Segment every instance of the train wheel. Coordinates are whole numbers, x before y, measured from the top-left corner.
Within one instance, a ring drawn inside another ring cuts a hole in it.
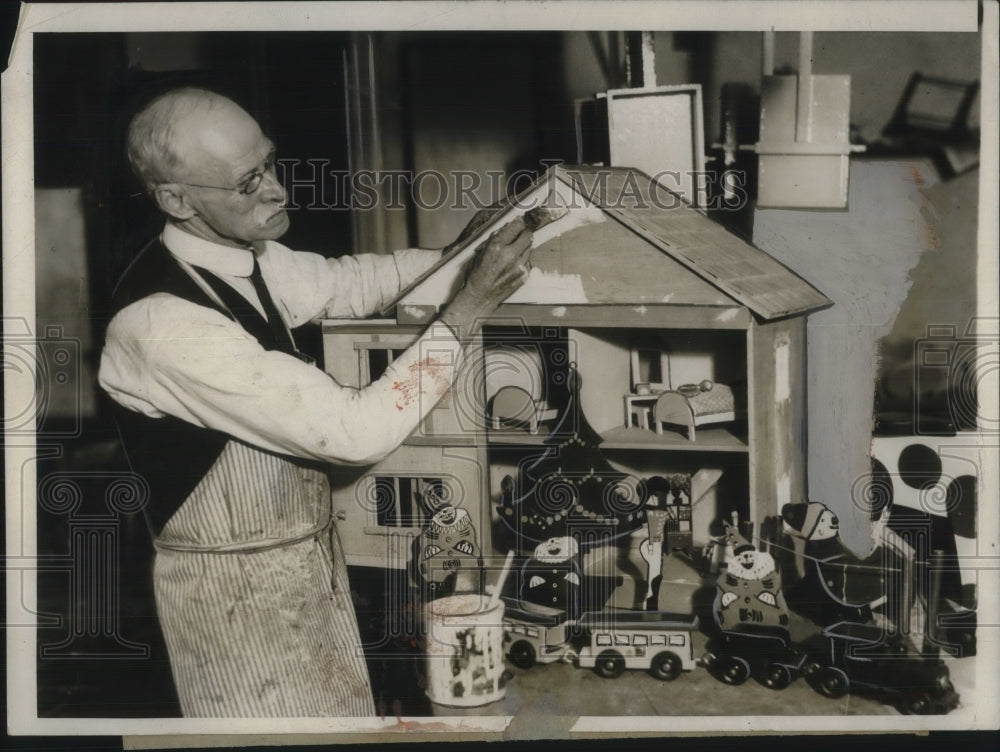
[[[662,681],[672,681],[680,675],[682,668],[681,659],[674,653],[667,650],[656,655],[652,661],[649,670],[650,674],[655,678]]]
[[[606,650],[598,655],[595,662],[594,671],[603,678],[613,679],[618,677],[625,671],[625,661],[622,655],[616,651],[612,650]]]
[[[846,674],[841,670],[835,667],[825,667],[815,674],[815,685],[818,692],[824,696],[833,699],[841,698],[847,691],[849,686],[849,680]]]
[[[534,647],[528,642],[524,640],[520,640],[513,643],[509,650],[508,656],[512,664],[521,669],[530,669],[536,662],[536,653]]]
[[[787,667],[779,664],[770,664],[766,669],[762,682],[767,687],[774,690],[780,690],[784,689],[790,685],[792,681],[792,677],[791,673]]]
[[[749,677],[751,672],[748,662],[743,658],[736,656],[731,656],[722,659],[718,674],[719,679],[724,683],[735,686],[743,684]]]
[[[815,675],[822,669],[822,665],[815,661],[810,660],[806,664],[801,674],[807,679],[809,679]]]

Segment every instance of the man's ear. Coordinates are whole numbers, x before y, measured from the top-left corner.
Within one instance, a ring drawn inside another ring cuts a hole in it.
[[[155,186],[153,192],[153,197],[160,210],[177,220],[187,220],[196,214],[195,209],[190,205],[184,192],[176,184],[166,183]]]

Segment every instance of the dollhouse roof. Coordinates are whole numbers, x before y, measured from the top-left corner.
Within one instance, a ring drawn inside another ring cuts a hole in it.
[[[611,305],[743,305],[765,321],[807,313],[832,305],[829,299],[801,277],[763,251],[733,233],[642,172],[632,168],[559,165],[551,168],[512,203],[496,209],[477,229],[445,251],[440,262],[419,277],[386,306],[385,313],[399,305],[443,305],[464,279],[463,268],[486,237],[507,222],[537,205],[569,207],[568,216],[536,231],[531,260],[534,268],[527,284],[506,301],[510,303],[553,303]]]

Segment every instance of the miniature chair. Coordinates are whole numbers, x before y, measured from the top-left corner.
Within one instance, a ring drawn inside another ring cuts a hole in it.
[[[634,417],[637,427],[648,430],[651,428],[650,421],[652,411],[652,407],[651,403],[654,398],[644,395],[640,396],[634,395],[625,395],[626,415],[626,427],[632,427]]]

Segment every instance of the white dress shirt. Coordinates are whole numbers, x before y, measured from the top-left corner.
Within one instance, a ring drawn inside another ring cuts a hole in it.
[[[266,450],[330,462],[368,464],[395,450],[451,386],[462,349],[449,327],[433,323],[403,355],[395,359],[380,379],[361,389],[342,386],[321,370],[285,353],[265,350],[241,326],[220,312],[168,294],[155,294],[127,306],[110,321],[98,377],[100,385],[123,407],[154,417],[171,415],[202,427],[218,430]],[[438,251],[406,250],[383,256],[369,254],[328,259],[316,254],[293,251],[277,242],[267,241],[258,256],[262,276],[286,324],[291,327],[329,317],[363,318],[374,313],[400,290],[441,258]],[[215,273],[262,310],[249,278],[253,265],[253,252],[216,244],[194,236],[168,223],[160,239],[210,296],[215,296],[191,266],[199,266]]]

